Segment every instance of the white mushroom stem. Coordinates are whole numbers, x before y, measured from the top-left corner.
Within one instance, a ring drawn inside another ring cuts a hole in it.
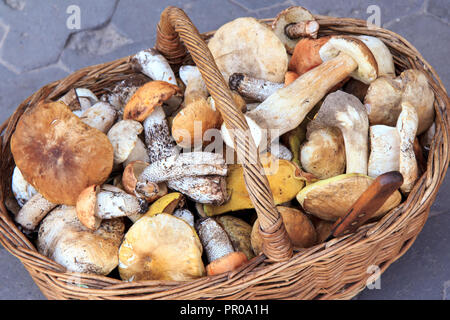
[[[278,90],[261,103],[258,107],[246,113],[246,116],[250,118],[263,130],[277,130],[279,136],[297,127],[312,109],[328,92],[332,88],[351,74],[357,67],[357,63],[349,56],[345,54],[340,54],[339,56],[331,60],[325,62],[313,69],[305,73],[289,85]],[[278,137],[272,136],[273,140]]]
[[[161,107],[155,107],[154,111],[149,115],[143,123],[144,130],[145,134],[145,145],[146,143],[150,163],[172,156],[174,153],[176,144],[171,135],[164,111]]]
[[[233,73],[229,78],[229,86],[231,90],[235,90],[241,95],[248,98],[258,101],[263,101],[279,89],[283,88],[284,84],[282,83],[277,83],[269,81],[263,79],[259,79],[240,73]]]
[[[95,214],[98,218],[102,219],[110,219],[135,215],[140,213],[141,209],[140,202],[135,196],[128,194],[123,191],[119,192],[107,190],[101,190],[97,195],[97,200]]]
[[[156,49],[150,48],[139,52],[132,57],[131,62],[133,67],[154,80],[158,80],[165,81],[172,84],[177,85],[176,78],[168,62]]]
[[[368,126],[369,128],[367,113],[359,99],[354,96],[341,91],[337,91],[328,95],[324,101],[314,120],[308,125],[312,127],[333,127],[340,130],[344,139],[346,159],[346,173],[356,173],[367,174],[368,150]]]
[[[205,251],[208,262],[211,262],[224,256],[234,251],[232,243],[224,229],[223,229],[215,219],[211,218],[207,218],[199,222],[196,227],[198,235]]]
[[[53,203],[52,203],[45,199],[41,194],[37,193],[26,202],[20,210],[15,217],[15,221],[23,227],[28,230],[34,230],[45,216],[53,209],[58,205]]]
[[[199,176],[197,177],[186,177],[174,180],[169,180],[167,183],[168,188],[181,192],[194,201],[199,203],[217,205],[221,205],[227,200],[226,183],[225,177],[221,176]]]
[[[285,28],[285,35],[291,39],[298,39],[296,38],[304,37],[317,38],[318,33],[319,29],[319,24],[317,21],[313,20],[308,20],[310,21],[304,21],[293,24],[287,25]]]
[[[217,175],[226,176],[227,172],[227,167],[222,155],[208,152],[192,152],[190,153],[183,153],[169,157],[159,161],[152,163],[145,168],[138,179],[139,182],[144,181],[148,181],[156,183],[192,176],[198,176]]]
[[[143,126],[139,122],[132,120],[122,120],[113,125],[111,129],[108,131],[107,135],[114,149],[114,164],[118,164],[122,163],[127,160],[130,155],[138,142],[140,140],[139,135],[143,130]]]
[[[414,141],[418,127],[418,115],[416,110],[409,102],[402,102],[402,109],[397,122],[397,129],[400,139],[400,146],[399,169],[400,173],[403,175],[404,183],[400,188],[402,192],[409,193],[412,189],[419,175],[417,162],[415,157],[414,148]]]
[[[178,209],[174,211],[173,216],[174,216],[183,220],[188,223],[191,227],[194,227],[194,216],[191,211],[190,211],[187,209]]]
[[[375,178],[384,173],[392,171],[399,171],[400,143],[400,138],[396,127],[392,127],[383,125],[375,125],[370,127],[370,153],[368,165],[368,176]]]
[[[12,191],[17,202],[20,207],[21,207],[33,197],[37,192],[35,188],[25,180],[22,174],[17,166],[13,169],[12,182]]]
[[[109,103],[103,102],[98,102],[87,109],[81,114],[80,119],[86,124],[90,126],[99,130],[104,133],[107,133],[114,123],[117,117],[117,113],[115,109]]]

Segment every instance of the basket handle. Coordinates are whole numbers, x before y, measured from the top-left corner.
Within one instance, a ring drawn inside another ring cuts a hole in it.
[[[203,78],[208,90],[221,114],[225,124],[234,137],[235,149],[243,167],[245,184],[252,202],[257,213],[260,226],[260,232],[263,239],[263,253],[272,261],[278,262],[285,261],[292,257],[293,253],[292,245],[286,231],[280,215],[275,206],[270,187],[260,162],[256,146],[252,137],[247,123],[242,113],[235,105],[230,90],[217,66],[211,53],[197,29],[183,10],[169,5],[162,13],[157,29],[156,49],[165,56],[171,65],[179,65],[185,57],[188,49]]]

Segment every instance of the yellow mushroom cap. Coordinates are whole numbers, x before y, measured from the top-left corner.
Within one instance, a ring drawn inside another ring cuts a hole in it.
[[[182,220],[169,214],[161,213],[153,216],[144,216],[134,223],[128,231],[122,244],[119,250],[119,271],[121,279],[127,281],[152,280],[164,280],[183,281],[203,277],[206,273],[202,258],[203,248],[196,232],[189,224]]]

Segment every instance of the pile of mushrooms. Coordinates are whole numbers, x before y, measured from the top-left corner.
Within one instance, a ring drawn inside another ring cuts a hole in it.
[[[155,280],[183,281],[225,273],[240,267],[261,253],[262,243],[258,219],[244,182],[242,165],[236,159],[233,140],[196,65],[184,65],[175,72],[162,55],[154,48],[138,52],[129,60],[135,73],[128,78],[103,89],[100,97],[88,88],[74,88],[54,101],[42,101],[30,107],[22,116],[11,139],[11,149],[16,166],[13,171],[11,189],[16,203],[7,202],[17,224],[35,242],[39,252],[66,267],[68,271],[105,275],[116,274],[124,281]],[[322,243],[332,222],[343,216],[377,176],[389,171],[400,171],[405,182],[376,213],[376,220],[401,203],[410,193],[423,170],[418,160],[423,161],[434,132],[434,94],[424,73],[419,70],[404,70],[398,75],[389,48],[377,37],[347,35],[319,36],[319,24],[307,9],[297,6],[282,11],[270,26],[249,17],[239,18],[221,26],[208,42],[208,46],[233,95],[236,107],[244,113],[254,139],[278,209],[295,250]]]

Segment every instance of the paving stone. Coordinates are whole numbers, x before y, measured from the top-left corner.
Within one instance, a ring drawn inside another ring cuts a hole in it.
[[[274,1],[270,0],[260,0],[256,1],[252,0],[235,0],[233,1],[240,4],[244,7],[250,10],[257,10],[263,8],[271,7],[274,6],[275,1]],[[276,1],[277,2],[283,2],[281,1]],[[289,4],[292,5],[292,4],[293,3]]]
[[[408,40],[434,68],[438,74],[447,90],[450,88],[450,70],[448,67],[448,58],[446,52],[448,52],[448,45],[450,42],[450,30],[449,26],[433,16],[425,15],[415,16],[407,17],[390,25],[388,29],[393,31],[399,34]]]
[[[448,23],[449,23],[450,9],[450,2],[447,0],[430,0],[427,7],[427,12],[440,18],[444,21]]]
[[[103,24],[109,19],[113,12],[114,8],[114,2],[109,0],[103,0],[94,2],[85,0],[68,0],[56,2],[51,2],[43,0],[34,0],[32,1],[27,1],[23,10],[15,10],[8,6],[4,2],[0,2],[0,16],[5,23],[10,25],[10,29],[3,46],[1,58],[11,64],[21,71],[26,71],[51,64],[57,61],[69,35],[75,31],[67,28],[66,22],[70,15],[65,12],[69,5],[79,5],[81,22],[80,27],[84,29],[94,28]]]
[[[3,300],[45,300],[45,298],[20,261],[20,260],[12,255],[1,246],[0,247],[0,299]]]
[[[48,67],[17,75],[8,70],[3,66],[0,65],[0,77],[2,80],[0,84],[0,106],[1,110],[0,115],[0,123],[3,123],[14,111],[21,102],[40,88],[48,83],[62,78],[68,75],[66,72],[55,66]]]
[[[432,217],[428,219],[423,229],[410,249],[402,257],[392,264],[380,278],[380,285],[381,289],[366,289],[358,296],[359,300],[384,300],[435,299],[440,300],[444,298],[449,299],[450,291],[449,285],[450,279],[449,269],[450,257],[450,236],[448,231],[450,228],[450,215],[446,214]]]
[[[376,1],[370,0],[344,0],[326,1],[304,0],[294,0],[297,4],[305,7],[315,14],[328,15],[338,17],[346,17],[362,19],[368,19],[373,13],[373,11],[367,12],[368,7],[374,5],[379,6],[381,15],[380,20],[381,26],[399,17],[403,17],[422,10],[424,0],[395,0],[397,1],[385,0]]]
[[[12,9],[17,10],[23,10],[25,6],[26,3],[25,0],[4,0],[5,4],[12,8]]]

